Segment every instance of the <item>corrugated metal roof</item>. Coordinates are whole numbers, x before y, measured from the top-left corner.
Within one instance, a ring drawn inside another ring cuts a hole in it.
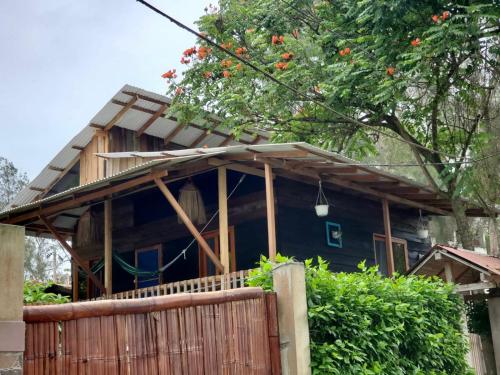
[[[151,114],[159,110],[162,103],[171,103],[170,98],[129,85],[125,86],[117,92],[109,102],[104,105],[90,121],[49,163],[28,185],[18,193],[14,199],[4,210],[8,210],[31,202],[41,195],[40,188],[48,191],[64,172],[50,169],[49,166],[65,170],[70,167],[72,162],[77,158],[80,152],[77,148],[84,148],[91,140],[96,130],[95,125],[106,125],[123,107],[120,103],[127,103],[133,98],[132,94],[141,96],[135,103],[134,107],[130,108],[115,125],[126,129],[137,130],[150,118]],[[177,122],[160,117],[144,133],[156,137],[164,138],[177,127]],[[203,131],[195,127],[188,125],[170,141],[185,147],[190,147]],[[214,135],[206,138],[202,143],[210,146],[219,145],[225,140],[224,136]],[[247,134],[242,134],[241,142],[250,142],[254,139]],[[229,131],[218,128],[215,131],[229,136]],[[238,141],[232,140],[230,144],[238,144]],[[262,132],[257,133],[263,136],[269,136]],[[263,138],[259,143],[267,141]],[[33,187],[38,190],[29,189]]]
[[[122,180],[126,180],[146,174],[152,167],[168,170],[173,167],[186,162],[219,155],[221,153],[216,151],[203,154],[189,155],[181,156],[170,159],[165,159],[153,160],[120,172],[114,175],[72,188],[45,198],[17,207],[6,210],[0,213],[0,220],[9,216],[9,215],[22,213],[41,206],[45,204],[57,201],[77,193],[81,193],[94,190],[106,186],[111,182],[117,182]]]

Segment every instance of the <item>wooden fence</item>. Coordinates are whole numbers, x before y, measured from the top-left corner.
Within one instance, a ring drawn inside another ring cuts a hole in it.
[[[132,299],[183,293],[196,293],[223,290],[235,289],[245,287],[245,282],[249,274],[249,270],[242,270],[222,275],[211,276],[169,283],[122,292],[116,293],[112,295],[112,299]],[[106,297],[100,297],[93,300],[100,300]]]
[[[496,373],[494,354],[491,339],[483,337],[477,334],[470,333],[469,336],[470,348],[469,353],[470,359],[470,363],[474,370],[476,375],[495,375]]]
[[[276,295],[263,292],[260,288],[244,288],[235,290],[190,294],[181,294],[130,300],[107,300],[44,306],[24,307],[24,319],[26,323],[26,348],[24,358],[24,374],[89,374],[93,375],[110,374],[171,374],[175,375],[266,374],[276,375],[280,373],[280,362],[276,304]]]

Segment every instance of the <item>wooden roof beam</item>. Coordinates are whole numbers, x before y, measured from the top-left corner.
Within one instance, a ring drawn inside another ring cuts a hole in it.
[[[162,104],[164,105],[161,105],[159,110],[146,121],[138,131],[137,129],[136,136],[139,137],[164,113],[167,108],[167,104]]]
[[[175,137],[178,134],[183,130],[184,126],[183,124],[178,124],[164,139],[164,145],[167,146]]]
[[[194,148],[207,137],[210,133],[208,129],[206,129],[187,147],[190,148]]]
[[[390,193],[376,190],[364,185],[362,185],[336,177],[331,176],[324,179],[323,182],[339,186],[383,199],[387,199],[388,201],[405,205],[411,207],[418,208],[441,215],[447,216],[451,214],[449,211],[446,211],[439,208],[419,203],[419,202],[406,199]],[[296,171],[292,167],[284,166],[280,163],[276,163],[273,159],[272,164],[278,168],[282,168],[294,174],[303,175],[317,180],[319,177],[316,173],[310,172],[304,170]]]
[[[135,110],[153,115],[157,112],[156,111],[136,105],[134,105],[130,108]],[[225,138],[229,135],[219,130],[211,129],[212,134],[219,135]],[[159,117],[168,119],[175,122],[179,122],[177,118],[173,116],[168,116],[164,113],[159,116]],[[111,102],[117,105],[126,106],[127,103],[112,98]],[[192,123],[185,124],[187,125],[201,130],[204,130],[206,127]],[[254,136],[255,132],[253,132],[246,130],[242,130],[242,133],[249,135]],[[251,145],[254,141],[247,141],[240,139],[239,142],[245,144]],[[260,135],[261,138],[267,140],[268,138],[262,135]]]
[[[105,131],[109,131],[124,115],[135,103],[138,99],[138,96],[133,96],[131,100],[122,108],[119,111],[105,126],[103,130]]]
[[[84,204],[132,188],[151,182],[158,176],[166,176],[168,171],[156,171],[131,180],[114,185],[110,185],[100,190],[73,196],[64,201],[34,208],[30,211],[11,218],[4,222],[8,224],[16,224],[36,218],[41,215],[46,216],[50,216],[66,210],[79,207]]]

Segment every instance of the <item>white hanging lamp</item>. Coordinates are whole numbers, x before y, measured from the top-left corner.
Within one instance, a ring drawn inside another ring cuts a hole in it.
[[[324,217],[328,215],[329,209],[329,204],[325,194],[322,187],[322,183],[320,179],[319,182],[319,188],[315,206],[316,215],[319,217]]]
[[[419,211],[419,220],[417,226],[417,235],[420,239],[424,239],[428,238],[429,232],[428,227],[424,221],[422,216],[422,212],[420,208]]]

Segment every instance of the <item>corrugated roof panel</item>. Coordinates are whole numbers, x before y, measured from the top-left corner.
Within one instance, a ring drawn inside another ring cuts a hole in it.
[[[203,132],[202,130],[190,127],[184,127],[172,140],[172,142],[188,147],[200,136]]]
[[[117,126],[134,131],[136,131],[141,128],[142,125],[149,119],[151,115],[147,113],[131,109],[130,108],[116,124]]]
[[[163,118],[158,118],[158,119],[154,121],[152,125],[147,129],[145,133],[149,135],[161,138],[164,138],[177,127],[177,123],[171,120]]]

